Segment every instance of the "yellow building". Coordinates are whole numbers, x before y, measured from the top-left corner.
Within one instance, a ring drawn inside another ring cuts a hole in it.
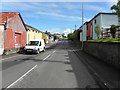
[[[37,29],[32,27],[33,26],[26,25],[27,29],[27,37],[26,35],[27,39],[27,44],[28,44],[30,40],[37,39],[42,39],[42,32]]]
[[[42,38],[45,42],[46,44],[49,43],[49,36],[47,34],[43,33],[42,34]]]

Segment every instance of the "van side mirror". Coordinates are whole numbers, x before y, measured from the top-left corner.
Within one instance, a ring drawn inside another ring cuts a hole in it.
[[[41,41],[39,45],[40,47],[41,45]]]

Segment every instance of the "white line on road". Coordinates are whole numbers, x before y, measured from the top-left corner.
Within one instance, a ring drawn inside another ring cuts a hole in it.
[[[22,76],[14,82],[8,86],[5,90],[6,90],[11,87],[19,81],[21,80],[29,73],[38,66],[36,65],[28,71]]]
[[[44,57],[43,61],[50,57],[51,55],[50,54],[45,58]]]
[[[64,54],[64,56],[68,56],[68,54]]]
[[[57,50],[53,51],[53,53],[57,52],[55,51]]]
[[[7,87],[5,90],[6,90],[11,87],[19,81],[20,81],[29,73],[39,65],[36,65],[28,71],[18,79]],[[44,57],[43,61],[50,57],[52,55],[50,54],[45,58]],[[55,51],[54,50],[54,52],[55,52]],[[11,58],[12,58],[12,57],[11,56]],[[7,57],[7,59],[8,59],[8,58]]]
[[[14,56],[6,58],[0,60],[1,61],[13,58],[18,56],[22,56],[21,55],[17,55],[15,56]]]

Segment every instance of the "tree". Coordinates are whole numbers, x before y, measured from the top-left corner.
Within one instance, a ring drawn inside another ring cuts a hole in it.
[[[69,33],[68,35],[68,39],[73,40],[80,40],[80,30],[78,29],[73,32],[74,33]]]
[[[120,27],[120,0],[118,0],[117,4],[112,6],[111,9],[111,10],[115,10],[115,12],[113,13],[117,14],[118,18],[118,23]]]
[[[58,39],[60,38],[56,35],[58,34],[54,34],[54,41]]]
[[[118,26],[112,25],[111,24],[110,32],[112,36],[112,38],[115,38],[116,28]]]
[[[62,37],[65,38],[66,38],[65,34],[63,32]]]
[[[70,40],[74,40],[75,38],[74,37],[74,33],[69,33],[68,36],[69,41]]]
[[[96,26],[95,28],[95,32],[97,35],[98,40],[99,38],[99,36],[101,32],[101,30],[99,26]]]
[[[101,37],[103,40],[103,34],[104,36],[103,30],[101,30]]]

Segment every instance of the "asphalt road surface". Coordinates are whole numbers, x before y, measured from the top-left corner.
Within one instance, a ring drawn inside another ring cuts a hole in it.
[[[83,62],[84,58],[79,58],[81,57],[77,55],[81,53],[76,54],[75,52],[80,51],[80,50],[72,45],[71,45],[70,41],[64,40],[62,40],[48,48],[47,49],[45,52],[41,52],[40,54],[26,54],[28,55],[22,54],[17,54],[9,56],[5,56],[2,60],[2,88],[6,88],[4,89],[11,88],[75,88],[73,89],[82,88],[97,88],[101,87],[95,77],[88,68]]]

